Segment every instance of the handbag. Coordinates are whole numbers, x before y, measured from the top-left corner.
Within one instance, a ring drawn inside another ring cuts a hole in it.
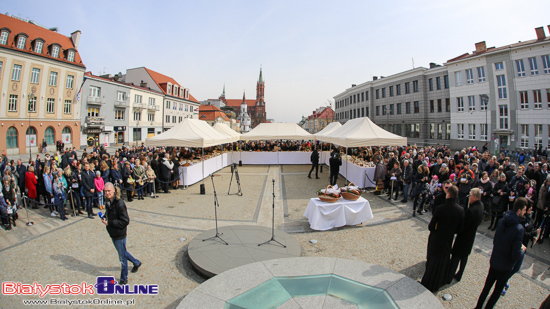
[[[494,203],[496,206],[499,202],[501,197],[497,195],[495,196],[493,196],[491,201],[493,205]]]

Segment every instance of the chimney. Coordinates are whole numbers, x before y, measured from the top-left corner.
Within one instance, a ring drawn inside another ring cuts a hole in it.
[[[352,88],[356,86],[356,84],[352,84],[351,86]]]
[[[140,86],[141,87],[146,88],[147,87],[147,83],[142,80],[141,79]]]
[[[545,31],[544,32],[544,27],[537,27],[539,28],[535,28],[535,29],[537,36],[537,40],[542,40],[546,38]]]
[[[82,31],[78,30],[72,33],[71,34],[71,39],[76,50],[77,49],[78,49],[79,42],[80,38],[81,32]]]
[[[379,78],[377,76],[373,76],[373,81],[375,81]]]
[[[475,44],[476,49],[476,53],[478,53],[483,52],[487,50],[486,43],[485,41],[481,41],[483,42],[479,42]]]

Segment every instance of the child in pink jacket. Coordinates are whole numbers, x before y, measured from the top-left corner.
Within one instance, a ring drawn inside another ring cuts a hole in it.
[[[98,204],[100,209],[104,209],[103,197],[104,193],[103,191],[104,189],[104,181],[99,170],[96,173],[96,177],[94,180],[95,184],[95,188],[96,196],[98,200]]]

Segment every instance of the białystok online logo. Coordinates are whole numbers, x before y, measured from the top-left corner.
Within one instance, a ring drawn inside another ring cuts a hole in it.
[[[132,286],[128,285],[119,285],[115,278],[110,276],[99,276],[95,285],[84,282],[80,284],[69,284],[65,283],[59,284],[49,284],[43,285],[36,282],[29,284],[24,284],[20,282],[2,282],[2,295],[35,295],[42,297],[49,295],[92,295],[96,294],[101,295],[112,295],[116,294],[125,295],[134,295],[138,294],[149,295],[158,295],[159,286],[155,284],[144,285],[138,284]]]

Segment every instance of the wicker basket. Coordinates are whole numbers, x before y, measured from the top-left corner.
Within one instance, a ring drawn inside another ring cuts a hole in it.
[[[361,196],[348,192],[343,191],[345,192],[341,192],[341,195],[344,199],[354,201],[356,200]],[[351,182],[352,183],[349,183],[347,187],[351,186],[351,185],[355,186],[355,184]]]
[[[334,197],[326,195],[327,194],[318,194],[318,197],[321,201],[329,203],[334,203],[338,201],[340,199],[335,197]],[[332,189],[332,186],[331,185],[328,185],[326,188],[326,190],[328,190],[330,186]]]

